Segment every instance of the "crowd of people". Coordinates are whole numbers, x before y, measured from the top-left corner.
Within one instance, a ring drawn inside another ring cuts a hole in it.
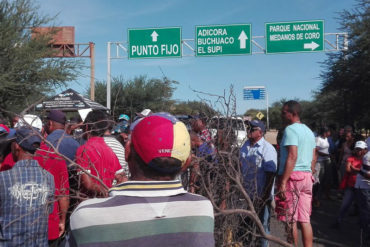
[[[0,125],[1,137],[1,183],[0,192],[1,246],[95,246],[120,245],[127,246],[172,246],[176,245],[189,246],[214,246],[213,230],[214,226],[212,205],[206,198],[187,192],[176,178],[181,171],[190,164],[191,144],[190,135],[185,125],[174,117],[167,113],[153,113],[147,109],[137,115],[135,121],[130,125],[128,116],[123,114],[119,117],[117,125],[105,111],[90,111],[82,124],[78,121],[68,124],[65,113],[58,110],[51,110],[42,122],[37,116],[20,116],[10,129],[4,122]]]
[[[361,236],[359,242],[361,246],[370,246],[370,195],[370,171],[368,167],[370,163],[370,153],[368,147],[370,139],[359,134],[355,134],[351,126],[346,126],[335,132],[335,126],[323,126],[317,131],[302,123],[300,118],[301,110],[300,104],[295,101],[288,101],[283,106],[281,114],[285,127],[278,136],[278,154],[263,137],[265,129],[264,124],[257,120],[250,122],[251,128],[248,135],[248,140],[241,149],[241,160],[243,168],[244,182],[247,186],[246,191],[252,196],[258,195],[262,200],[262,207],[257,205],[261,222],[265,228],[265,232],[269,232],[269,221],[273,196],[275,194],[275,211],[278,219],[286,223],[288,242],[298,245],[298,223],[302,232],[302,242],[304,246],[313,246],[313,233],[310,219],[312,208],[320,208],[320,200],[323,198],[331,200],[339,196],[342,200],[342,204],[338,211],[336,221],[332,223],[332,228],[339,228],[351,205],[357,202],[360,222]],[[261,246],[267,246],[266,240],[261,238]],[[258,193],[253,193],[256,188]],[[342,190],[337,194],[338,189]]]
[[[200,116],[193,117],[187,126],[169,113],[155,113],[146,108],[132,120],[126,114],[121,114],[116,121],[105,111],[91,110],[83,121],[77,116],[68,121],[65,113],[59,110],[50,110],[42,120],[36,115],[15,116],[9,125],[5,119],[0,119],[0,246],[200,246],[214,246],[214,212],[212,202],[205,197],[197,194],[202,163],[191,162],[192,158],[200,158],[217,165],[220,161],[217,154],[222,145],[218,145],[222,135],[222,129],[215,137],[207,128],[207,120]],[[301,226],[303,246],[312,246],[313,236],[310,218],[312,207],[320,207],[320,200],[324,197],[342,196],[343,200],[333,227],[339,227],[353,202],[358,202],[364,246],[369,243],[370,183],[370,157],[366,142],[353,134],[353,129],[347,126],[336,133],[332,128],[322,127],[317,134],[300,121],[300,104],[295,101],[287,101],[282,108],[282,116],[285,126],[277,149],[263,138],[267,128],[261,120],[248,121],[249,129],[247,138],[236,154],[239,158],[243,185],[253,204],[264,229],[263,237],[270,232],[270,217],[275,209],[279,220],[286,222],[289,229],[288,241],[297,244],[298,240],[297,224]],[[253,246],[268,246],[268,239],[261,237]],[[344,190],[342,195],[332,194],[332,188],[339,187]],[[249,245],[247,238],[242,244]],[[247,219],[240,224],[249,224]]]

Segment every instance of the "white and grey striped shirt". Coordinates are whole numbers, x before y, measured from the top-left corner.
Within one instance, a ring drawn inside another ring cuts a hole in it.
[[[107,145],[108,146],[109,146],[116,155],[122,168],[125,173],[127,177],[130,177],[128,166],[128,164],[125,159],[125,150],[122,144],[113,136],[104,136],[104,140]]]

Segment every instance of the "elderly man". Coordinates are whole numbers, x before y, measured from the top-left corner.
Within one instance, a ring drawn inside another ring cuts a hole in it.
[[[13,158],[16,162],[12,169],[6,171],[0,172],[0,226],[1,230],[0,235],[0,246],[39,246],[48,247],[48,215],[52,212],[54,200],[54,179],[52,175],[41,167],[33,157],[36,150],[40,146],[41,139],[36,129],[21,127],[16,130],[15,139],[11,145]]]
[[[273,198],[273,186],[275,173],[277,169],[277,153],[273,146],[264,139],[265,125],[260,120],[254,120],[250,122],[251,128],[248,134],[248,140],[245,142],[240,151],[240,156],[244,181],[244,187],[251,198],[254,204],[256,210],[259,214],[259,217],[266,233],[270,233],[270,222],[271,202]],[[261,246],[268,246],[268,241],[265,239],[261,239]]]
[[[192,247],[196,246],[209,247],[215,245],[213,234],[214,222],[213,209],[210,201],[203,197],[198,195],[187,193],[183,188],[180,181],[174,179],[184,165],[190,162],[190,138],[186,126],[168,113],[157,113],[146,117],[134,123],[131,136],[131,142],[126,145],[126,152],[132,181],[125,182],[114,187],[110,191],[110,197],[105,199],[95,199],[82,202],[72,215],[71,220],[71,235],[68,242],[73,246],[159,246],[163,247],[172,246]]]
[[[289,225],[293,226],[292,232],[287,235],[290,242],[292,236],[295,245],[299,244],[298,243],[297,221],[301,226],[303,243],[305,247],[312,246],[313,240],[313,235],[310,220],[311,211],[312,193],[313,180],[312,171],[314,169],[316,148],[314,133],[304,124],[300,120],[301,107],[298,102],[291,100],[284,104],[282,110],[282,119],[287,124],[280,146],[280,164],[278,174],[279,176],[277,202],[277,212],[280,220],[284,221]]]

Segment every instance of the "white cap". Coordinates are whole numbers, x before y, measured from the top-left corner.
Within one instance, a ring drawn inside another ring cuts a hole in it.
[[[22,116],[19,120],[15,125],[14,127],[17,128],[23,126],[27,126],[27,124],[33,126],[31,127],[37,128],[40,132],[42,128],[42,122],[40,118],[38,116],[30,114],[27,114],[23,116],[23,118],[22,120]],[[23,120],[24,119],[24,122]]]
[[[149,109],[145,109],[141,112],[140,113],[139,115],[138,113],[139,116],[146,117],[151,114],[151,110]]]
[[[366,149],[367,148],[367,144],[363,141],[358,141],[355,143],[355,147],[354,148]]]

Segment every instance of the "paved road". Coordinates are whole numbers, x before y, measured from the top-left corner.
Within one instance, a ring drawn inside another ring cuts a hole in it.
[[[355,247],[360,246],[360,231],[358,221],[358,216],[354,216],[353,213],[354,212],[353,207],[350,211],[350,216],[347,216],[342,225],[340,230],[331,228],[332,223],[335,221],[335,218],[340,206],[341,201],[337,199],[335,200],[322,200],[319,208],[313,210],[311,220],[312,225],[314,233],[314,247]],[[283,238],[284,234],[284,226],[273,217],[271,224],[272,234],[279,236]],[[270,247],[275,247],[280,246],[271,242]],[[299,246],[303,246],[300,242]]]

